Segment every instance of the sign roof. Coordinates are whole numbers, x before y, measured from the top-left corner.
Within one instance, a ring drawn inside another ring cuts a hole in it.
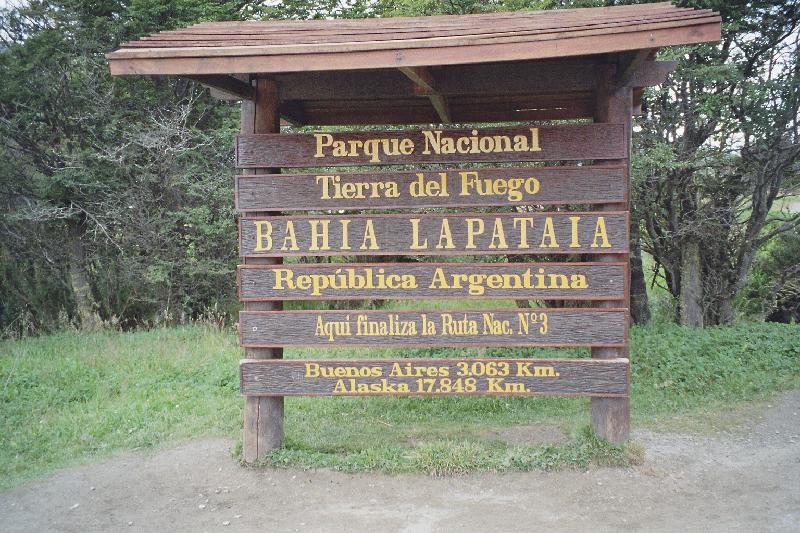
[[[547,59],[651,49],[665,46],[717,41],[720,36],[720,16],[714,11],[675,7],[668,3],[638,5],[525,12],[490,13],[473,15],[291,21],[286,20],[214,22],[197,24],[188,28],[162,32],[123,44],[120,49],[108,55],[112,73],[117,75],[134,74],[183,75],[241,74],[374,69]]]

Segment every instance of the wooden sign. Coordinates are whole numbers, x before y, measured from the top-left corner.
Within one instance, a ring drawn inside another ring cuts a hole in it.
[[[359,215],[336,216],[317,215],[247,218],[240,219],[240,253],[243,257],[318,256],[341,255],[403,255],[556,254],[594,253],[626,253],[628,249],[628,213],[610,211],[577,213],[561,212],[525,212],[503,213]]]
[[[621,300],[625,297],[626,263],[421,263],[335,264],[243,265],[239,267],[239,297],[243,301],[289,300],[406,299],[498,299]]]
[[[624,347],[627,342],[627,314],[625,309],[559,308],[532,309],[468,310],[338,311],[240,311],[240,344],[245,347],[312,346],[342,347],[357,346],[386,347],[525,346],[546,346],[551,347],[586,346]]]
[[[623,358],[602,360],[580,359],[405,359],[391,360],[379,359],[357,360],[243,360],[240,364],[241,392],[246,395],[265,396],[463,396],[477,395],[522,396],[552,395],[567,396],[621,397],[628,395],[628,360]]]
[[[444,130],[440,129],[420,130],[352,132],[319,132],[308,134],[280,134],[238,135],[237,140],[237,167],[242,168],[313,167],[423,163],[501,162],[574,160],[623,159],[627,157],[627,141],[624,124],[587,124],[572,125]]]
[[[446,207],[469,207],[509,205],[591,204],[627,202],[625,166],[600,167],[596,166],[528,167],[427,170],[392,172],[335,173],[243,175],[236,177],[236,204],[239,211],[271,211]]]

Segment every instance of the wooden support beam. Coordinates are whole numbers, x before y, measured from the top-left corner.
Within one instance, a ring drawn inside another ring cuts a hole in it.
[[[262,458],[272,450],[282,445],[284,436],[284,397],[249,397],[245,397],[244,417],[243,454],[245,462],[252,463]],[[279,97],[277,84],[272,80],[259,79],[254,88],[254,99],[242,102],[241,121],[241,132],[245,134],[278,133],[280,129],[278,110]],[[280,359],[284,356],[282,348],[246,348],[245,353],[246,359]],[[282,310],[282,302],[247,302],[244,306],[246,311]],[[281,263],[281,258],[245,258],[244,263],[248,265],[252,264],[265,265]],[[278,173],[280,169],[271,168],[247,169],[244,173]],[[267,216],[280,214],[276,212],[258,212],[258,216]]]
[[[602,161],[597,165],[624,165],[629,184],[631,115],[633,100],[631,87],[617,87],[617,79],[614,73],[613,65],[607,65],[606,69],[598,68],[598,88],[596,98],[594,119],[596,123],[624,123],[626,132],[626,157],[621,159]],[[630,427],[630,417],[629,398],[591,398],[591,426],[596,434],[612,442],[619,443],[626,441],[629,437]],[[591,349],[591,358],[596,359],[613,359],[628,356],[628,348],[617,348],[597,347]],[[629,254],[614,255],[608,254],[597,259],[601,262],[629,262]],[[600,210],[629,210],[629,202],[600,205]],[[630,308],[629,282],[626,286],[624,306]],[[599,302],[597,307],[608,307],[607,302]]]
[[[477,97],[481,95],[492,97],[532,96],[584,92],[593,92],[596,88],[595,72],[598,67],[595,59],[578,58],[559,61],[535,61],[473,65],[456,65],[436,68],[436,80],[419,80],[433,86],[438,94],[445,96],[452,108],[454,97]],[[419,71],[408,70],[406,75],[398,69],[380,70],[283,73],[270,76],[282,87],[281,96],[282,102],[289,101],[315,102],[330,101],[337,104],[347,100],[368,100],[372,101],[406,99],[415,96],[428,96],[420,91],[419,85],[410,76],[419,77]],[[628,85],[632,87],[644,87],[662,84],[668,73],[674,69],[675,63],[668,61],[644,61],[633,74]]]
[[[659,85],[663,84],[667,76],[677,67],[677,61],[645,61],[631,76],[626,85],[635,89]]]
[[[425,96],[437,92],[435,88],[433,79],[426,67],[400,67],[399,70],[409,78],[415,84],[414,93],[419,96]]]
[[[446,98],[437,90],[435,82],[428,69],[424,67],[400,67],[399,70],[409,78],[414,84],[414,93],[418,96],[427,96],[437,113],[442,123],[451,123],[451,117],[450,110]]]
[[[626,87],[637,71],[649,57],[653,55],[654,49],[642,49],[631,53],[623,54],[619,54],[619,59],[614,84],[618,87]]]
[[[226,75],[194,75],[192,76],[185,76],[189,79],[196,81],[209,88],[222,93],[218,97],[233,100],[253,100],[255,97],[255,91],[253,87],[247,83],[235,77]]]
[[[430,94],[428,96],[442,123],[448,123],[452,122],[451,117],[449,106],[445,97],[439,94]]]
[[[633,116],[642,116],[642,110],[643,96],[644,88],[633,88],[632,113]]]

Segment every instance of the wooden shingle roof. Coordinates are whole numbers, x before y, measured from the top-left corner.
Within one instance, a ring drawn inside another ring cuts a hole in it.
[[[161,32],[123,45],[108,56],[113,74],[243,74],[444,65],[553,58],[624,51],[719,40],[720,17],[712,11],[673,7],[669,2],[626,6],[530,12],[513,12],[472,15],[334,20],[219,22],[197,24],[185,29]]]
[[[601,69],[615,68],[617,83],[634,88],[635,99],[641,96],[640,88],[661,83],[673,65],[653,60],[659,47],[714,41],[720,39],[720,16],[712,11],[676,7],[666,3],[611,7],[470,15],[332,20],[215,22],[197,24],[185,29],[162,32],[127,43],[108,55],[112,75],[174,75],[192,78],[238,99],[253,97],[251,81],[253,77],[270,77],[280,88],[280,115],[294,124],[324,125],[347,124],[396,124],[567,119],[592,117],[596,85]]]

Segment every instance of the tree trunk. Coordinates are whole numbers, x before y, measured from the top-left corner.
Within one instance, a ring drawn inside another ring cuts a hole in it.
[[[642,262],[641,249],[639,242],[639,227],[637,223],[632,223],[630,229],[630,288],[630,307],[631,317],[634,324],[645,324],[649,322],[651,317],[645,279]]]
[[[719,303],[718,316],[718,324],[729,324],[733,322],[734,314],[734,296],[727,296],[721,298]]]
[[[693,240],[688,242],[682,247],[681,262],[680,307],[680,324],[696,327],[703,327],[702,286],[702,273],[699,242]]]
[[[93,328],[99,326],[99,318],[96,311],[97,308],[92,293],[88,277],[85,270],[85,251],[80,230],[80,225],[76,225],[72,230],[72,236],[70,250],[70,265],[69,274],[76,305],[76,314],[81,328]]]

